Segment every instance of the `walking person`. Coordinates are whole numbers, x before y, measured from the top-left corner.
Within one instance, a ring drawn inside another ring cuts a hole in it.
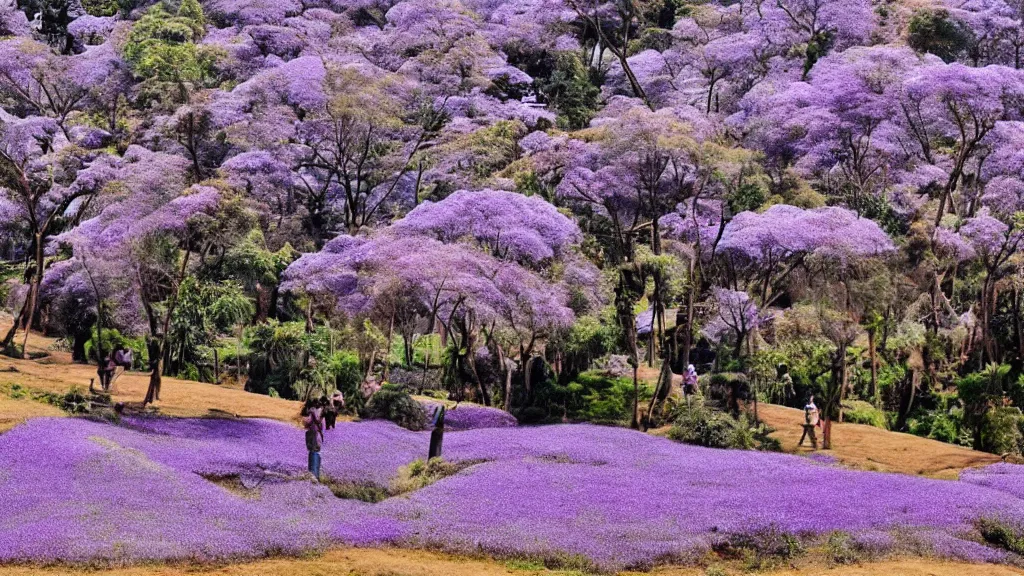
[[[820,425],[820,418],[818,409],[815,404],[813,395],[811,395],[804,409],[805,415],[805,421],[803,425],[803,433],[797,447],[802,446],[806,438],[810,438],[811,443],[814,450],[818,450],[818,445],[815,432],[815,428]]]
[[[323,416],[322,407],[319,400],[310,399],[305,402],[301,412],[303,426],[305,430],[305,440],[308,453],[308,471],[319,481],[320,479],[321,456],[320,452],[324,438],[323,431]]]
[[[340,391],[336,389],[327,403],[324,413],[325,417],[325,430],[335,429],[338,416],[345,407],[344,395]]]

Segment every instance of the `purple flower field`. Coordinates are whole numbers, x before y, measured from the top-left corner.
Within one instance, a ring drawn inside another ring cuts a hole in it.
[[[504,410],[483,406],[468,404],[459,404],[455,408],[447,410],[445,416],[445,429],[451,431],[461,431],[485,428],[501,428],[514,427],[518,425],[516,418]],[[421,401],[428,414],[432,415],[435,409],[441,405],[439,402]]]
[[[306,457],[301,430],[273,421],[126,419],[122,426],[65,418],[31,420],[0,437],[0,561],[135,561],[177,559],[219,559],[304,551],[334,544],[422,546],[499,555],[586,559],[598,568],[648,567],[658,562],[689,559],[730,535],[773,528],[806,537],[843,529],[864,547],[884,552],[908,536],[936,555],[971,560],[1006,560],[1006,554],[975,542],[973,522],[980,517],[999,517],[1015,523],[1024,522],[1023,467],[1003,465],[966,473],[959,483],[848,470],[793,456],[693,447],[623,429],[570,425],[524,428],[483,428],[446,435],[443,455],[450,460],[486,461],[413,493],[374,504],[336,498],[329,489],[303,478]],[[323,452],[324,474],[337,479],[384,485],[408,462],[426,456],[429,434],[410,432],[386,422],[344,423],[329,433]],[[233,491],[207,478],[236,476],[249,491]]]

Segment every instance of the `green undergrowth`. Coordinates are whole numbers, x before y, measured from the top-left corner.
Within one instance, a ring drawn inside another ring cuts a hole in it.
[[[993,545],[1018,555],[1024,556],[1024,529],[1009,524],[1000,520],[992,518],[986,518],[978,521],[978,529],[985,541]]]
[[[483,460],[468,460],[449,462],[439,458],[433,458],[429,460],[418,459],[400,469],[397,476],[385,487],[377,484],[326,478],[323,482],[337,498],[361,500],[365,502],[376,503],[391,497],[403,495],[426,487],[445,478],[452,476],[471,466],[483,462]]]
[[[13,399],[26,399],[52,405],[72,415],[89,415],[110,416],[106,419],[114,419],[113,411],[108,410],[112,403],[109,394],[87,392],[73,385],[66,393],[57,393],[40,390],[14,383],[0,384],[0,393],[4,394]]]

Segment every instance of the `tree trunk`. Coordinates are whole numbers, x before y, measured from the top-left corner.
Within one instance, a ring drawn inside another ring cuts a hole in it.
[[[21,358],[25,358],[27,351],[27,341],[31,330],[35,312],[38,295],[41,284],[42,275],[44,263],[44,256],[41,233],[35,233],[35,268],[32,279],[29,296],[27,303],[27,312],[24,318],[25,323],[23,344],[21,354]]]
[[[432,348],[428,347],[424,357],[423,369],[422,373],[420,390],[425,390],[427,373],[428,371]]]
[[[215,375],[214,384],[220,384],[220,367],[218,350],[214,347],[213,351],[214,359],[214,365]]]
[[[162,371],[164,342],[151,338],[149,349],[151,374],[148,389],[143,404],[146,405],[160,400],[160,392],[162,381]]]
[[[845,346],[842,351],[842,356],[840,360],[840,391],[838,410],[838,422],[842,423],[844,419],[844,408],[843,403],[847,395],[848,381],[848,369],[845,354]]]
[[[237,381],[241,383],[242,375],[241,345],[244,332],[244,327],[239,326],[238,333],[238,337],[236,341],[236,372],[237,370],[236,379]]]
[[[376,353],[377,353],[376,349],[371,350],[369,359],[365,375],[365,378],[368,379],[373,375],[373,370],[376,358]]]
[[[3,349],[9,349],[14,340],[18,327],[22,322],[22,318],[24,314],[24,305],[19,314],[13,318],[13,322],[11,327],[6,334],[4,338],[3,345]]]
[[[506,412],[511,411],[512,387],[512,368],[509,362],[503,362],[505,370],[505,397],[504,408]]]
[[[659,377],[655,393],[649,403],[646,418],[644,424],[645,428],[651,425],[656,408],[662,402],[670,395],[672,387],[672,373],[669,360],[665,359],[660,370]]]
[[[495,348],[499,363],[502,368],[505,377],[504,386],[504,392],[503,407],[506,412],[510,412],[511,404],[512,372],[510,364],[507,360],[500,344],[495,340]]]
[[[631,428],[636,429],[640,429],[638,416],[639,410],[639,393],[638,370],[638,359],[636,353],[634,352],[632,365],[633,371],[634,396],[631,423]]]
[[[76,331],[73,336],[72,349],[72,358],[73,362],[87,364],[88,360],[85,348],[85,344],[91,336],[91,329],[88,331]]]
[[[1022,326],[1023,319],[1021,317],[1022,312],[1020,302],[1020,292],[1018,287],[1014,286],[1012,298],[1012,307],[1013,313],[1014,331],[1017,347],[1017,357],[1024,360],[1024,326]]]
[[[681,369],[685,371],[690,363],[690,356],[692,344],[692,326],[694,315],[694,308],[697,288],[693,282],[694,272],[693,260],[690,260],[689,269],[690,286],[687,290],[687,295],[685,321],[683,325],[683,333]],[[676,331],[680,331],[680,326],[677,313],[677,320]]]
[[[526,400],[526,404],[530,405],[532,398],[532,369],[535,358],[531,355],[523,361],[524,363],[524,369],[523,373],[524,381],[524,387]],[[523,359],[524,355],[521,353],[519,358]]]
[[[873,402],[877,407],[879,398],[877,382],[878,368],[876,346],[876,338],[877,328],[870,328],[867,332],[868,338],[870,369],[870,387],[869,394]]]

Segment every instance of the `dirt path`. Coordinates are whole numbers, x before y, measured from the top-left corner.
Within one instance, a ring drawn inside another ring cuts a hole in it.
[[[902,473],[948,479],[956,479],[962,469],[995,463],[1001,461],[998,456],[908,434],[898,433],[864,425],[835,423],[833,427],[833,450],[820,452],[836,457],[843,464],[860,469]],[[797,444],[802,433],[803,414],[801,410],[773,405],[759,405],[759,417],[776,430],[774,436],[780,440],[786,452],[799,453],[809,453],[811,449],[807,443],[802,449]]]
[[[0,432],[3,432],[29,418],[45,416],[64,416],[63,412],[55,407],[39,403],[26,398],[14,399],[0,392]]]
[[[246,392],[235,387],[181,380],[164,376],[161,391],[161,401],[155,404],[162,414],[181,417],[221,416],[260,417],[291,421],[297,417],[300,403]],[[54,349],[55,340],[31,333],[27,348],[29,354],[47,354],[38,360],[19,360],[0,355],[0,384],[13,383],[39,390],[56,393],[66,393],[73,385],[87,390],[91,379],[97,379],[95,365],[73,364],[69,353]],[[140,403],[148,388],[149,374],[142,372],[124,372],[117,377],[112,387],[112,397],[115,402]],[[12,412],[13,408],[4,403],[0,407],[0,427],[4,421],[16,421],[19,417]],[[53,414],[40,412],[39,414],[21,414],[20,418]],[[0,331],[6,332],[7,327],[0,324]],[[19,332],[18,343],[22,337]]]
[[[215,567],[177,566],[144,566],[109,570],[23,567],[0,567],[0,576],[286,576],[575,576],[581,573],[549,570],[528,563],[502,562],[456,557],[431,552],[390,549],[358,549],[347,548],[333,550],[314,558],[266,560]],[[764,576],[1023,576],[1024,571],[1004,566],[992,565],[976,565],[917,560],[906,560],[830,568],[815,566],[759,573]],[[703,568],[679,568],[667,567],[644,573],[622,573],[618,576],[701,576],[707,573]],[[746,574],[738,567],[724,567],[724,573],[731,575]]]

